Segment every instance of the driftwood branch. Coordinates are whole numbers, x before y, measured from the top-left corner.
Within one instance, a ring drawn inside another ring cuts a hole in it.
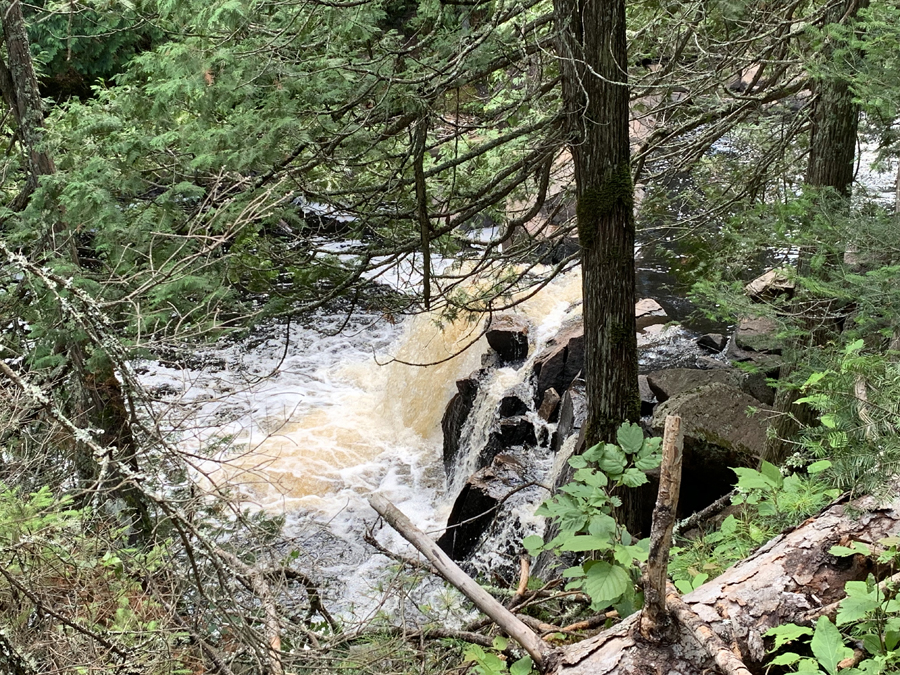
[[[659,487],[657,499],[652,518],[650,548],[644,579],[645,604],[640,623],[640,631],[645,639],[662,639],[666,633],[669,623],[666,600],[667,569],[681,481],[683,440],[681,420],[679,416],[668,415],[665,421]]]
[[[410,520],[382,495],[370,495],[369,503],[376,512],[419,551],[423,554],[446,580],[470,599],[476,607],[490,618],[502,629],[520,644],[531,657],[536,665],[543,670],[550,669],[555,665],[555,651],[526,625],[459,568],[430,538],[412,524]]]

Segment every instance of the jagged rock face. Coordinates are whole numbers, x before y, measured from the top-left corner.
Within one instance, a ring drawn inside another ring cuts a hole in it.
[[[651,415],[654,408],[658,401],[656,396],[649,384],[648,376],[644,375],[638,375],[639,394],[641,401],[641,416]]]
[[[517,417],[501,418],[492,429],[487,443],[479,456],[478,464],[483,467],[491,463],[493,459],[505,450],[518,446],[534,446],[537,442],[534,426],[526,416],[515,416]]]
[[[636,304],[635,309],[636,330],[640,331],[652,325],[665,323],[668,317],[665,311],[659,303],[654,300],[649,298],[639,300]]]
[[[558,452],[565,440],[571,436],[579,433],[587,417],[587,409],[586,388],[583,380],[579,379],[574,381],[570,387],[563,396],[560,404],[559,417],[556,431],[553,436],[551,448],[554,453]]]
[[[498,354],[503,362],[509,362],[518,361],[526,358],[528,351],[528,336],[530,325],[528,320],[520,316],[507,314],[493,316],[485,335],[489,344]]]
[[[451,479],[460,449],[461,441],[461,433],[466,420],[471,412],[478,392],[478,371],[469,377],[456,382],[458,393],[450,400],[445,411],[441,424],[443,435],[443,461],[446,475]]]
[[[545,391],[538,410],[538,416],[546,422],[552,422],[556,420],[556,416],[561,398],[557,391],[553,387]]]
[[[437,542],[438,546],[454,560],[464,560],[472,554],[496,516],[496,508],[500,502],[510,491],[524,482],[524,468],[519,461],[510,455],[500,454],[495,457],[489,466],[482,469],[471,476],[456,500],[448,520],[447,529]]]
[[[563,327],[559,333],[535,360],[534,369],[537,377],[535,397],[536,402],[542,401],[544,394],[548,389],[552,388],[559,392],[564,392],[584,368],[584,330],[582,322],[578,321]]]
[[[498,413],[501,418],[513,417],[526,415],[528,411],[528,406],[518,395],[506,395],[500,402],[498,409]]]

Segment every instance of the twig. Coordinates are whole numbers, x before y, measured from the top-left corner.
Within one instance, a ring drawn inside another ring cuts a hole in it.
[[[674,528],[674,534],[679,534],[690,530],[716,515],[729,506],[736,491],[732,490],[704,508],[685,519],[677,523]]]

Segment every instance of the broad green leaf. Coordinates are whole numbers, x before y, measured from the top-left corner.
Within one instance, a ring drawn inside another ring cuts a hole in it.
[[[802,386],[803,389],[816,384],[832,372],[833,371],[824,371],[822,372],[817,372],[810,375],[807,380]]]
[[[771,481],[772,485],[776,488],[781,488],[783,481],[783,476],[779,468],[772,464],[763,460],[760,470],[763,475]]]
[[[605,608],[622,596],[631,582],[628,572],[623,568],[617,565],[612,565],[605,561],[597,561],[586,569],[586,576],[584,584],[584,589],[591,598],[593,608]]]
[[[540,552],[543,548],[543,538],[537,535],[529,535],[523,539],[523,545],[529,553],[530,555],[534,555],[536,552]]]
[[[580,552],[599,550],[607,550],[610,546],[609,539],[604,537],[598,537],[590,535],[576,535],[569,538],[560,548],[561,551]]]
[[[738,486],[743,489],[747,490],[758,489],[771,489],[772,485],[771,481],[757,470],[741,467],[731,469],[738,475]]]
[[[532,672],[533,664],[532,660],[530,656],[526,656],[512,663],[509,669],[510,675],[528,675]]]
[[[813,637],[810,644],[811,650],[821,666],[830,675],[837,675],[837,664],[844,659],[852,655],[854,651],[843,644],[843,638],[835,625],[827,617],[821,616],[817,621]]]
[[[837,557],[846,557],[858,554],[866,556],[871,555],[871,549],[866,545],[859,542],[852,542],[850,547],[848,547],[837,545],[833,546],[829,549],[829,553]],[[857,583],[865,583],[863,582],[848,582],[848,584]]]
[[[737,519],[732,515],[728,515],[722,523],[719,528],[721,533],[727,535],[733,534],[736,530],[737,526]]]
[[[689,581],[681,579],[673,582],[675,586],[682,595],[686,595],[693,590],[691,583]]]
[[[837,426],[837,418],[832,414],[821,415],[820,420],[821,424],[827,428],[831,429],[835,429]]]
[[[616,476],[620,474],[624,471],[627,461],[626,455],[618,447],[608,444],[605,448],[602,456],[597,463],[599,468],[604,472],[611,475]]]
[[[768,637],[775,637],[775,643],[772,651],[776,651],[785,644],[792,642],[803,636],[809,636],[813,634],[812,629],[794,624],[785,624],[783,625],[774,627],[769,629],[764,635]]]
[[[809,465],[806,469],[808,474],[812,475],[823,472],[831,467],[832,463],[828,460],[819,460]]]
[[[661,452],[652,452],[645,455],[638,455],[634,463],[635,468],[644,471],[650,471],[656,468],[661,464],[662,456]]]
[[[642,428],[637,424],[626,422],[619,427],[616,437],[619,444],[624,451],[629,454],[633,454],[640,451],[644,442],[644,436]]]
[[[624,485],[628,487],[637,487],[646,483],[650,481],[649,480],[644,472],[636,468],[629,468],[624,473],[621,479]]]
[[[495,650],[501,651],[505,650],[508,646],[508,639],[502,636],[498,636],[493,639],[492,645]]]
[[[797,662],[801,658],[798,654],[790,652],[782,654],[777,657],[768,663],[771,665],[784,665],[788,666],[792,665]]]
[[[597,514],[592,517],[588,526],[588,532],[595,537],[610,539],[608,538],[616,531],[616,522],[614,518],[607,514]]]
[[[571,467],[577,469],[581,469],[587,467],[588,463],[583,455],[575,455],[569,458],[568,462]]]

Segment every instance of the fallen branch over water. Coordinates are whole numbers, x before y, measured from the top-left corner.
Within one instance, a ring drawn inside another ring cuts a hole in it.
[[[385,498],[379,495],[370,495],[369,504],[396,530],[425,556],[445,579],[465,595],[485,614],[512,638],[517,641],[530,656],[540,669],[551,669],[555,664],[556,651],[518,618],[488,593],[476,582],[467,575],[426,535],[412,524],[407,517]]]

